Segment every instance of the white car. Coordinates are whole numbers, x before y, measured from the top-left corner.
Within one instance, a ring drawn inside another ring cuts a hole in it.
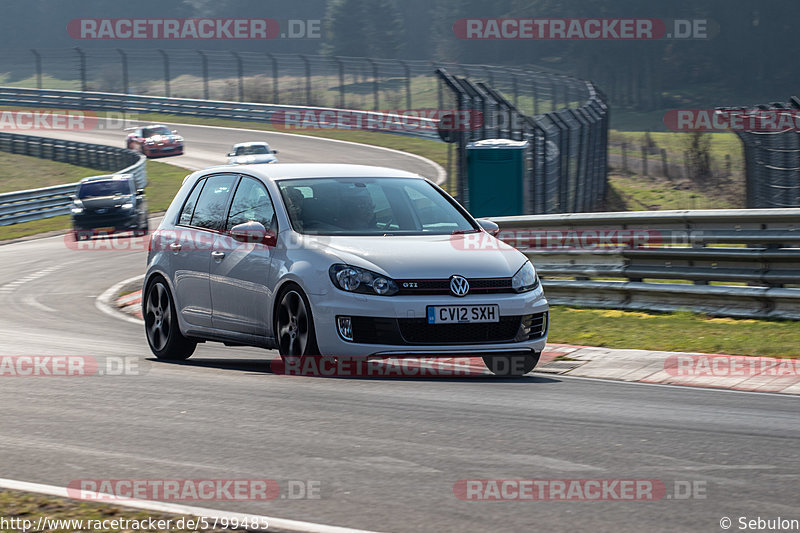
[[[211,168],[188,175],[151,240],[143,292],[143,308],[148,344],[159,359],[185,359],[192,354],[198,341],[211,341],[278,349],[282,357],[329,356],[480,356],[495,374],[520,375],[533,370],[545,345],[548,325],[548,305],[534,267],[522,253],[494,238],[498,227],[490,221],[478,221],[438,186],[416,174],[388,168],[343,164],[270,164]]]
[[[246,164],[275,163],[279,161],[275,156],[279,151],[270,148],[269,144],[265,142],[246,142],[235,144],[232,148],[231,152],[227,154],[229,164]]]

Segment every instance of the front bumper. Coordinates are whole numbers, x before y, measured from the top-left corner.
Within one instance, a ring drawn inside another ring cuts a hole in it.
[[[108,213],[102,214],[90,214],[72,215],[72,225],[75,230],[93,230],[103,228],[112,228],[116,231],[120,231],[139,228],[140,215],[137,211],[133,210],[129,213],[120,213],[113,210]]]
[[[325,295],[309,295],[313,315],[318,346],[323,354],[340,356],[401,355],[405,354],[433,356],[473,355],[478,356],[493,353],[528,351],[542,352],[546,342],[548,304],[540,287],[533,291],[520,294],[477,294],[462,298],[444,295],[430,296],[398,296],[384,297],[349,293],[334,290]],[[427,325],[427,305],[484,305],[499,304],[500,322],[487,324]],[[355,342],[346,341],[339,334],[335,319],[340,316],[360,317],[354,321]],[[522,335],[519,329],[524,317],[535,317],[532,321],[541,320],[538,331],[534,326],[532,335]],[[363,331],[376,328],[369,336],[359,335],[358,327]]]
[[[176,144],[174,145],[144,145],[143,148],[144,153],[148,156],[159,155],[180,154],[183,153],[183,144]]]

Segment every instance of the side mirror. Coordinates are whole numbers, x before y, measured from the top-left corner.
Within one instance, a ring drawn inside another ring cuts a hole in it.
[[[70,193],[69,198],[71,201],[75,201],[77,199],[77,195],[75,194],[71,194]]]
[[[277,152],[279,151],[275,149],[271,149],[270,152],[270,153],[275,154],[279,153]]]
[[[177,134],[177,130],[171,130],[172,135],[173,134]]]
[[[145,194],[145,189],[141,188],[143,189],[137,189],[136,191],[136,195],[139,196],[144,196]]]
[[[231,152],[227,154],[227,157],[235,157],[235,153]]]
[[[485,218],[476,219],[482,229],[486,232],[493,236],[497,236],[500,231],[500,227],[494,222],[490,220]]]
[[[277,243],[277,236],[273,233],[269,232],[260,222],[251,221],[245,223],[239,224],[233,227],[230,231],[230,235],[237,241],[251,243],[259,243],[268,246],[275,246]]]

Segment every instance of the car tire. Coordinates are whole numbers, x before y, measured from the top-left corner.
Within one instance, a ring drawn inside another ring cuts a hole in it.
[[[142,311],[145,323],[146,337],[152,353],[159,359],[166,360],[184,360],[189,358],[195,350],[197,343],[183,336],[179,328],[174,300],[165,280],[160,277],[156,277],[149,283],[142,301]]]
[[[92,231],[78,230],[73,230],[73,235],[74,239],[76,242],[84,240],[88,240],[92,235]]]
[[[147,234],[149,230],[149,226],[147,220],[145,220],[145,222],[136,229],[135,229],[133,233],[135,237],[143,236],[147,235]]]
[[[484,365],[495,375],[505,377],[520,377],[532,371],[538,362],[540,357],[540,353],[532,352],[528,354],[511,354],[507,355],[499,354],[491,354],[483,356]]]
[[[305,357],[316,356],[320,355],[316,340],[312,311],[307,297],[298,285],[292,283],[285,286],[280,292],[276,301],[274,324],[275,340],[282,359],[286,362],[288,358],[293,358],[294,362]]]

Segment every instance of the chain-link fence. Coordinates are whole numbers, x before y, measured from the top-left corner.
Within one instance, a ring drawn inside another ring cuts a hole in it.
[[[453,109],[481,113],[481,127],[465,128],[455,131],[453,141],[458,145],[457,166],[458,183],[455,188],[461,201],[468,203],[466,147],[469,142],[493,138],[503,138],[528,141],[527,166],[523,184],[525,192],[524,214],[535,214],[596,211],[602,209],[605,201],[607,174],[607,153],[609,116],[605,96],[590,82],[562,76],[552,83],[569,88],[570,97],[561,100],[560,108],[546,113],[530,113],[531,107],[523,110],[493,85],[496,81],[476,72],[482,81],[454,75],[441,67],[437,73],[448,88],[453,102]],[[518,89],[535,94],[539,86],[534,80],[543,77],[540,72],[535,76],[517,78]],[[520,87],[523,81],[532,85]]]
[[[608,109],[605,98],[592,83],[544,69],[367,58],[225,51],[146,49],[43,49],[8,51],[0,55],[0,86],[88,91],[144,95],[382,111],[437,110],[439,117],[452,109],[479,110],[487,120],[458,133],[457,182],[447,187],[463,201],[467,199],[463,146],[469,141],[499,137],[529,141],[527,189],[524,208],[526,213],[549,213],[599,210],[605,198],[607,166]]]
[[[719,111],[729,115],[735,115],[740,124],[747,125],[744,129],[736,128],[735,132],[743,142],[746,177],[746,207],[751,208],[779,208],[800,207],[800,129],[797,125],[800,117],[800,99],[792,97],[789,102],[778,102],[747,110],[721,107]]]
[[[579,80],[539,68],[516,68],[482,65],[439,63],[416,60],[400,60],[249,52],[166,49],[76,49],[4,50],[0,57],[0,85],[31,88],[95,91],[189,98],[242,101],[369,110],[443,108],[443,93],[434,72],[437,67],[444,67],[455,75],[483,79],[491,86],[504,93],[516,107],[533,116],[564,107],[577,106],[585,97],[585,88]]]

